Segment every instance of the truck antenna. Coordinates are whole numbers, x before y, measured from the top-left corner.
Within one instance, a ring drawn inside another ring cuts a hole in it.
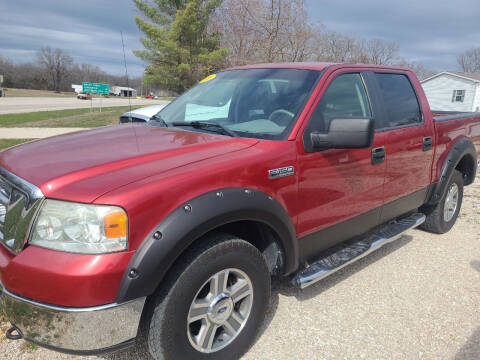
[[[122,31],[120,31],[121,35],[122,45],[124,61],[125,72],[127,88],[129,89],[129,82],[127,66],[125,51],[124,40]],[[131,96],[128,96],[129,104],[129,108],[130,108],[129,112],[131,113],[132,109],[131,104]],[[127,90],[127,95],[129,95],[129,90]],[[130,120],[131,122],[131,114],[129,114]],[[132,94],[133,96],[133,93]]]

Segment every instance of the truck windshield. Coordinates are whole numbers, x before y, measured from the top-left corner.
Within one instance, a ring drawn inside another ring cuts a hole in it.
[[[223,133],[232,135],[265,139],[282,139],[288,134],[311,92],[320,74],[318,71],[294,69],[253,69],[224,71],[211,76],[183,94],[157,114],[148,124],[154,126],[178,126],[190,131],[217,132],[223,128]],[[214,124],[216,126],[198,126],[206,123]]]

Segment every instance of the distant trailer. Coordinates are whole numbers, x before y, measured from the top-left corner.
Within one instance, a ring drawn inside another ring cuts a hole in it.
[[[75,93],[80,94],[78,93],[82,93],[82,85],[80,85],[72,84],[71,86]]]
[[[127,87],[113,86],[111,88],[111,93],[116,96],[127,97],[135,97],[137,96],[137,92],[135,89]]]

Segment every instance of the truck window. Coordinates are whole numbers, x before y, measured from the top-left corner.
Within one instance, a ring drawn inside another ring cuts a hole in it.
[[[178,126],[174,123],[182,123],[183,128],[192,131],[206,131],[193,127],[189,128],[187,124],[195,121],[210,122],[219,124],[240,136],[264,139],[277,140],[283,139],[288,133],[309,97],[312,90],[320,74],[318,71],[294,69],[269,68],[263,69],[229,70],[220,72],[208,80],[200,83],[179,97],[173,102],[167,106],[158,114],[168,126]],[[151,126],[157,126],[158,123],[150,121]]]
[[[329,125],[331,120],[337,118],[366,118],[371,117],[371,110],[366,91],[361,77],[359,73],[348,73],[337,76],[331,83],[313,112],[309,125],[313,131],[318,131],[323,132],[328,131]]]
[[[387,116],[385,127],[389,128],[422,123],[422,117],[421,112],[417,98],[413,88],[407,76],[402,74],[376,73],[376,78],[380,88],[384,101],[385,109]]]

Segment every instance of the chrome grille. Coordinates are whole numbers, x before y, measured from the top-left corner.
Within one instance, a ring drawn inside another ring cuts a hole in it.
[[[4,204],[0,204],[0,230],[1,230],[5,221],[6,210],[6,206]]]
[[[0,178],[0,241],[3,241],[4,237],[4,231],[7,209],[7,208],[10,202],[11,190],[12,190],[11,186],[10,186]]]
[[[38,188],[13,174],[0,167],[0,242],[11,251],[17,253],[22,250],[33,218],[36,211],[39,207],[43,195]]]

